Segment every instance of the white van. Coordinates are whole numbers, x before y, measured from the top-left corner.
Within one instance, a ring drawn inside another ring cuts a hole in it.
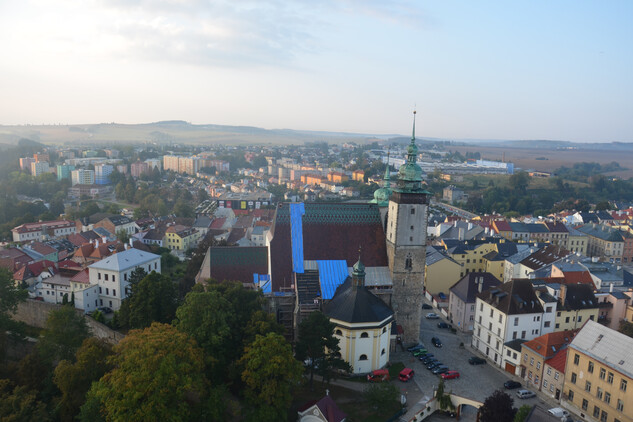
[[[558,407],[554,408],[548,409],[548,413],[556,417],[561,418],[568,418],[570,415],[568,411],[562,408]]]

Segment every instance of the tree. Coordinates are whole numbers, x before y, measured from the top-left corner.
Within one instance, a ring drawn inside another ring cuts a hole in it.
[[[233,310],[232,305],[216,291],[208,292],[192,292],[188,293],[183,304],[177,310],[174,325],[181,331],[191,336],[198,344],[204,350],[207,368],[207,373],[210,379],[223,379],[234,352],[231,348],[231,341],[232,334],[230,322]]]
[[[177,290],[175,284],[167,277],[153,271],[149,275],[145,276],[141,281],[130,284],[130,294],[122,302],[120,312],[120,321],[121,325],[133,328],[142,328],[150,326],[152,322],[158,322],[167,323],[172,321],[175,315],[177,304]]]
[[[18,304],[26,299],[28,291],[17,288],[13,280],[13,275],[5,268],[0,268],[0,361],[4,360],[4,353],[6,350],[6,336],[7,331],[20,331],[20,325],[10,317],[17,309]]]
[[[114,349],[115,354],[107,360],[114,367],[97,382],[92,384],[86,403],[81,410],[81,420],[87,420],[100,413],[108,420],[175,420],[184,421],[200,419],[201,402],[206,392],[206,380],[204,376],[203,352],[190,337],[168,324],[153,323],[150,327],[140,330],[132,330]]]
[[[127,244],[130,238],[129,233],[128,235],[127,231],[120,229],[116,234],[118,240],[124,244]]]
[[[242,374],[242,379],[246,385],[244,392],[247,401],[252,408],[252,414],[248,415],[253,421],[269,421],[273,422],[287,419],[287,411],[292,401],[292,392],[302,379],[302,366],[293,356],[291,347],[281,335],[274,333],[270,333],[265,336],[258,335],[253,343],[247,347],[245,353],[240,362],[245,368]]]
[[[245,328],[245,332],[244,341],[245,345],[248,345],[254,341],[257,335],[265,336],[269,333],[276,333],[282,335],[284,334],[284,327],[275,321],[276,319],[274,315],[264,311],[258,310],[253,313],[250,321]]]
[[[5,421],[47,421],[51,420],[44,404],[38,400],[36,391],[29,391],[25,386],[12,387],[10,381],[5,379],[0,379],[0,420]]]
[[[334,337],[334,329],[335,325],[321,312],[315,311],[300,323],[299,328],[298,340],[296,344],[296,356],[301,361],[307,361],[308,369],[310,373],[310,388],[313,389],[313,377],[315,372],[321,375],[329,382],[333,369],[337,368],[344,369],[349,369],[349,366],[339,356],[340,353],[339,340]]]
[[[445,384],[443,379],[440,379],[440,382],[436,391],[436,398],[440,410],[455,410],[455,406],[452,402],[450,395],[445,393]]]
[[[633,338],[633,323],[624,320],[620,322],[620,325],[618,331],[628,336]]]
[[[513,407],[513,400],[511,396],[506,393],[499,390],[496,390],[492,395],[487,398],[479,410],[480,418],[480,422],[512,422],[517,411],[517,409]]]
[[[76,310],[69,306],[64,306],[56,310],[51,311],[48,316],[45,328],[40,337],[38,348],[39,353],[41,357],[51,363],[61,360],[69,360],[74,361],[76,351],[81,345],[84,340],[89,337],[90,333],[84,317],[78,314]]]
[[[527,417],[531,411],[532,410],[532,406],[528,405],[524,405],[519,408],[514,417],[513,422],[524,422]]]
[[[529,174],[523,171],[520,171],[510,176],[509,181],[510,187],[521,192],[525,192],[529,184]]]
[[[363,394],[365,401],[372,407],[380,413],[383,413],[399,405],[399,391],[394,384],[387,382],[370,384],[365,390]]]
[[[80,408],[85,401],[86,395],[90,388],[92,383],[97,381],[106,373],[113,368],[106,360],[112,353],[111,347],[103,341],[92,337],[85,340],[77,351],[75,364],[66,360],[62,360],[55,369],[53,380],[61,392],[62,396],[57,407],[61,421],[73,421],[79,412]]]

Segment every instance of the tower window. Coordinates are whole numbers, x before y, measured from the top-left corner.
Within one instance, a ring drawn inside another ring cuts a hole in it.
[[[410,213],[412,215],[416,214],[415,213],[415,208],[411,208]]]
[[[412,269],[412,259],[410,255],[409,254],[405,260],[405,269],[410,270]]]
[[[369,336],[367,332],[362,332],[360,338],[368,338]]]
[[[413,241],[413,237],[410,237],[410,241]]]
[[[413,230],[414,230],[414,226],[410,226],[410,229]]]
[[[335,334],[341,336],[342,336],[342,331],[340,330],[336,330]]]
[[[361,356],[360,354],[359,360],[365,360],[369,359],[367,357],[367,355],[363,354]]]

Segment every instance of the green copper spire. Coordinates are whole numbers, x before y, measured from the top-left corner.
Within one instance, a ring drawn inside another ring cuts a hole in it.
[[[361,248],[359,245],[359,256],[358,261],[354,264],[352,274],[352,282],[354,286],[359,287],[364,286],[365,277],[366,273],[365,272],[365,267],[361,260]]]
[[[397,191],[402,192],[418,192],[422,191],[421,183],[422,181],[422,171],[420,167],[417,163],[418,148],[415,142],[415,124],[416,110],[413,113],[413,126],[411,142],[407,148],[407,162],[400,167],[398,177]]]
[[[389,166],[390,152],[388,148],[387,163],[385,173],[383,180],[383,186],[377,189],[374,193],[374,199],[368,202],[378,204],[379,207],[384,207],[388,206],[389,199],[392,192],[390,178],[390,164]]]

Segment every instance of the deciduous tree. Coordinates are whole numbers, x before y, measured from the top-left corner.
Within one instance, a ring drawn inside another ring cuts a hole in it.
[[[167,324],[153,323],[150,327],[140,330],[134,330],[114,348],[115,354],[107,361],[115,367],[91,387],[86,404],[82,406],[81,419],[87,421],[102,414],[108,421],[137,421],[141,420],[164,421],[185,421],[201,419],[201,401],[205,398],[207,386],[204,371],[203,352],[188,335]]]
[[[51,420],[44,404],[38,400],[36,391],[30,391],[24,386],[13,387],[8,379],[0,379],[0,420],[9,422],[34,421],[40,421],[45,422]]]
[[[75,309],[69,306],[62,306],[62,307],[49,313],[44,331],[42,332],[38,346],[38,350],[43,359],[51,363],[61,360],[65,360],[74,361],[76,352],[79,348],[84,340],[89,337],[90,333],[89,329],[83,316],[79,315]]]
[[[512,422],[517,411],[517,409],[513,407],[513,400],[511,396],[504,392],[499,390],[497,390],[485,400],[483,405],[480,409],[480,422]]]
[[[0,361],[4,359],[4,353],[6,349],[6,339],[7,331],[12,331],[19,330],[20,325],[13,320],[11,316],[16,310],[19,303],[25,300],[27,296],[27,291],[19,288],[15,284],[13,280],[13,275],[5,268],[0,268]]]
[[[245,369],[242,374],[242,379],[246,385],[244,392],[246,398],[253,412],[247,417],[254,421],[269,421],[273,422],[287,419],[287,410],[290,406],[292,399],[292,392],[301,380],[302,368],[301,363],[294,359],[291,346],[280,334],[270,333],[265,336],[258,335],[253,343],[247,347],[241,363]]]
[[[158,322],[167,323],[173,320],[177,306],[177,290],[175,284],[167,277],[153,271],[137,283],[130,284],[131,293],[123,300],[120,312],[120,321],[123,326],[127,326],[131,328],[141,328],[148,327],[153,322]]]

